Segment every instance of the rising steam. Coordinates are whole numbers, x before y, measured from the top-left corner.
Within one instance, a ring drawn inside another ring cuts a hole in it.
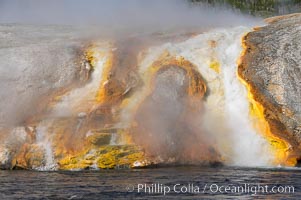
[[[34,114],[40,101],[38,97],[49,93],[52,89],[56,89],[69,84],[76,78],[75,70],[80,70],[74,66],[77,57],[76,52],[70,52],[72,48],[82,48],[76,42],[87,38],[119,38],[119,41],[127,38],[145,34],[144,40],[152,40],[149,34],[154,34],[158,35],[171,34],[175,36],[182,34],[200,32],[219,27],[229,27],[257,23],[258,19],[236,13],[221,7],[217,8],[204,4],[197,6],[191,6],[186,0],[156,0],[152,1],[144,0],[55,0],[51,1],[43,0],[0,0],[0,23],[34,24],[45,25],[71,25],[78,28],[51,26],[25,26],[17,28],[10,26],[2,27],[1,41],[3,41],[4,47],[13,47],[22,46],[21,48],[1,53],[0,57],[2,61],[0,65],[1,83],[2,87],[0,91],[1,99],[0,123],[3,126],[19,124],[30,115]],[[29,45],[36,45],[33,49]],[[40,45],[45,46],[40,50]],[[55,40],[59,43],[51,43]],[[64,46],[65,40],[68,44]]]
[[[233,13],[233,11],[222,7],[212,7],[206,4],[194,5],[189,4],[189,1],[183,0],[125,0],[57,0],[50,1],[44,0],[29,0],[25,1],[19,0],[2,0],[0,3],[0,22],[4,23],[49,24],[65,24],[87,26],[93,26],[102,33],[112,34],[116,35],[150,33],[169,31],[180,31],[182,32],[192,30],[206,30],[217,27],[225,27],[249,24],[259,20],[237,13]]]
[[[83,140],[91,136],[95,128],[107,131],[108,126],[113,130],[109,145],[116,146],[127,141],[118,141],[116,129],[127,129],[134,143],[143,147],[147,156],[157,159],[161,162],[196,163],[222,162],[231,165],[274,165],[275,156],[269,143],[252,127],[246,89],[240,82],[237,76],[237,61],[242,50],[241,37],[255,25],[260,23],[258,19],[232,12],[222,7],[212,7],[206,4],[193,6],[186,1],[174,0],[101,0],[55,0],[51,1],[41,0],[5,0],[0,2],[0,23],[39,24],[34,26],[21,25],[21,32],[37,26],[35,31],[14,35],[18,40],[8,45],[9,54],[0,48],[0,82],[3,86],[0,90],[1,99],[0,118],[4,128],[11,129],[16,126],[27,126],[28,118],[35,114],[36,105],[43,96],[68,86],[71,91],[59,93],[58,98],[47,105],[46,112],[38,116],[44,120],[36,120],[28,132],[36,134],[40,138],[32,143],[37,143],[40,148],[44,147],[46,165],[53,165],[67,153],[77,152],[76,145],[83,146]],[[10,38],[10,32],[19,32],[13,26],[0,26],[0,40]],[[84,71],[89,80],[76,88],[72,84],[78,81],[78,71]],[[86,57],[84,68],[76,67],[78,63],[72,61],[84,54],[86,47],[93,53],[85,52]],[[3,144],[1,156],[7,162],[9,155],[9,141]],[[13,106],[7,108],[8,102],[13,102]],[[9,135],[12,131],[3,132],[2,135]],[[87,47],[87,40],[94,45]],[[58,131],[57,124],[63,127]],[[41,45],[45,51],[39,51]],[[89,151],[89,155],[96,151]]]

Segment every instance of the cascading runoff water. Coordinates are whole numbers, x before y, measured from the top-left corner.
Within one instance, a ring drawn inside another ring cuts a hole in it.
[[[264,137],[262,133],[257,132],[253,126],[253,122],[250,115],[248,96],[246,87],[241,83],[237,74],[238,60],[242,51],[241,39],[245,33],[252,30],[246,26],[226,29],[217,29],[199,35],[180,43],[168,43],[161,46],[150,48],[145,54],[144,58],[140,63],[140,74],[146,84],[148,77],[148,69],[154,61],[159,60],[162,55],[167,54],[172,57],[185,59],[195,65],[205,80],[208,89],[204,103],[204,112],[200,124],[200,129],[205,130],[207,136],[214,138],[211,145],[215,147],[221,155],[224,163],[229,165],[250,166],[266,166],[273,165],[275,160],[275,154],[272,147]],[[131,112],[146,94],[148,89],[147,83],[138,95],[133,97],[123,112],[124,119],[128,121],[132,121]]]
[[[197,38],[193,39],[195,44],[203,44],[195,54],[189,55],[183,52],[183,56],[195,63],[208,82],[211,93],[207,99],[206,106],[208,113],[208,120],[214,123],[203,124],[207,129],[209,133],[217,136],[218,148],[225,158],[227,163],[232,165],[255,166],[262,166],[271,165],[274,159],[275,159],[269,143],[265,140],[261,134],[257,132],[253,126],[252,121],[250,116],[249,103],[247,95],[247,89],[240,81],[237,74],[237,62],[240,56],[242,49],[241,39],[246,32],[251,31],[249,28],[239,27],[238,28],[218,30],[202,35]],[[220,72],[211,77],[205,73],[213,74],[213,71],[208,71],[208,61],[212,67],[213,64],[220,66]],[[208,43],[210,40],[215,42],[209,48],[210,55],[208,55]],[[218,116],[217,119],[212,118],[212,114],[214,117]],[[224,127],[219,125],[224,124]],[[216,120],[220,119],[223,121]]]
[[[116,124],[110,131],[105,125],[100,131],[94,130],[99,119],[93,116],[94,111],[103,103],[111,104],[98,99],[101,90],[112,81],[108,79],[112,69],[112,60],[117,58],[113,56],[115,48],[112,43],[106,42],[97,43],[88,49],[88,57],[93,69],[90,80],[86,85],[72,90],[61,97],[51,108],[49,113],[28,132],[35,132],[35,138],[29,140],[33,143],[32,147],[43,153],[43,165],[33,167],[39,170],[50,170],[58,168],[59,159],[66,156],[67,162],[75,162],[73,157],[69,157],[69,153],[77,151],[77,145],[87,143],[86,139],[98,134],[102,139],[110,136],[106,144],[114,148],[118,148],[118,146],[131,144],[135,139],[129,140],[115,128],[131,129],[137,110],[145,99],[150,95],[150,90],[154,89],[155,93],[150,96],[157,102],[164,102],[164,109],[157,109],[167,113],[156,113],[152,109],[152,116],[145,115],[156,125],[160,125],[159,129],[151,129],[165,135],[155,135],[155,139],[148,141],[150,146],[155,146],[159,144],[168,144],[174,153],[167,156],[176,154],[180,151],[185,151],[192,159],[205,149],[208,154],[200,158],[208,160],[211,155],[218,155],[218,160],[227,165],[244,166],[265,166],[276,165],[276,151],[260,131],[253,127],[254,120],[250,115],[250,105],[247,89],[240,80],[237,73],[238,62],[242,51],[241,37],[252,29],[248,27],[235,27],[224,29],[214,29],[191,37],[181,42],[171,42],[146,48],[137,54],[137,73],[141,80],[141,86],[117,104],[109,112],[119,113],[120,117],[108,122]],[[190,101],[178,93],[187,85],[193,85],[188,76],[192,76],[199,82],[198,75],[192,73],[190,68],[180,68],[185,62],[190,63],[204,80],[206,87],[205,95],[201,101],[197,101],[201,106],[201,110],[190,110],[194,115],[189,115],[189,106],[183,105]],[[98,163],[102,158],[95,144],[103,141],[95,137],[90,148],[86,148],[77,162],[89,163],[92,170],[104,166]],[[174,58],[176,62],[172,68],[168,68],[160,74],[152,69],[154,65],[160,69],[162,62],[166,57]],[[2,148],[0,157],[2,162],[9,160],[11,150],[4,144]],[[188,117],[179,119],[173,115],[180,115],[184,109]],[[133,166],[146,164],[137,159]],[[26,139],[26,131],[23,127],[24,136],[23,144]],[[170,129],[175,122],[174,127],[180,127],[180,129]],[[63,140],[62,134],[70,134]],[[165,85],[156,88],[153,84]],[[170,84],[167,80],[172,80],[176,84]],[[154,76],[157,76],[158,80],[152,81]],[[128,94],[126,89],[121,95]],[[184,135],[190,131],[193,135]],[[190,136],[194,136],[190,139],[183,141]],[[149,120],[141,118],[141,122]],[[158,124],[155,120],[162,120]],[[159,153],[158,157],[165,157]],[[72,143],[73,140],[78,140],[78,142]],[[59,132],[55,127],[60,127]],[[89,120],[93,122],[93,128]],[[161,143],[160,139],[166,142]],[[110,98],[105,98],[110,102]],[[196,111],[201,113],[196,115]],[[168,127],[163,127],[168,123]],[[187,156],[184,152],[183,157]],[[25,152],[29,151],[25,148]]]
[[[48,134],[47,126],[42,123],[40,123],[36,130],[36,141],[38,145],[42,149],[44,149],[44,159],[45,163],[44,166],[39,166],[35,169],[42,171],[46,171],[55,170],[57,167],[57,165],[54,158],[53,153],[52,143],[51,142],[52,138],[48,138],[52,136],[51,134]],[[50,123],[51,125],[51,122]]]
[[[261,19],[241,14],[225,8],[202,3],[195,3],[179,0],[154,0],[150,1],[134,0],[121,1],[105,0],[100,1],[90,0],[59,0],[40,3],[35,0],[27,2],[27,14],[14,0],[3,3],[0,22],[22,24],[65,24],[74,25],[74,29],[68,26],[28,26],[7,25],[9,34],[4,31],[3,41],[10,40],[15,42],[2,49],[8,53],[3,53],[3,84],[10,80],[8,87],[3,87],[0,93],[5,100],[0,110],[0,168],[9,169],[16,168],[45,170],[60,169],[84,169],[113,168],[121,166],[139,166],[154,163],[199,164],[222,163],[226,165],[251,166],[287,165],[289,145],[271,133],[269,125],[264,117],[261,105],[253,98],[248,84],[238,76],[238,62],[243,52],[242,36],[252,30],[251,26],[262,24]],[[22,38],[18,32],[24,29],[30,33]],[[83,10],[90,10],[84,15],[77,15]],[[7,70],[8,64],[12,64],[14,70]],[[33,98],[35,92],[40,94]]]
[[[262,133],[258,133],[253,126],[252,120],[250,116],[250,106],[247,95],[247,90],[244,85],[240,81],[237,72],[237,59],[242,51],[240,39],[236,39],[236,41],[229,45],[228,48],[221,48],[225,50],[224,56],[221,52],[219,53],[222,59],[222,65],[224,66],[222,70],[225,95],[225,113],[227,118],[227,122],[229,126],[230,136],[233,143],[233,152],[232,161],[234,165],[255,166],[261,166],[270,165],[274,159],[271,150],[271,146],[263,137]],[[243,36],[243,32],[230,34],[236,38],[235,34],[238,34],[239,38]]]

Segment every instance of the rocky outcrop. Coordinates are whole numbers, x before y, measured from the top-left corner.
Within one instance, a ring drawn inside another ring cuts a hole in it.
[[[290,152],[290,157],[300,159],[301,155],[301,66],[301,14],[293,14],[285,16],[267,19],[268,25],[257,29],[253,32],[248,33],[244,38],[245,50],[241,65],[239,67],[239,74],[250,86],[255,100],[262,104],[264,108],[264,115],[269,124],[272,133],[288,142],[291,146],[286,150]]]

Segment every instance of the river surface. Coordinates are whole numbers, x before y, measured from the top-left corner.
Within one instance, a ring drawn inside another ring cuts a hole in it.
[[[252,198],[261,199],[301,199],[301,170],[294,168],[287,169],[279,168],[245,168],[223,167],[210,168],[208,167],[169,167],[167,168],[110,170],[90,171],[58,171],[54,172],[22,171],[0,171],[0,199],[248,199]],[[269,194],[262,189],[259,192],[258,185],[264,187],[268,187]],[[293,186],[294,188],[289,192],[286,186]],[[241,192],[235,192],[234,189],[240,187]],[[271,192],[273,186],[276,193]],[[227,185],[229,187],[226,192]]]

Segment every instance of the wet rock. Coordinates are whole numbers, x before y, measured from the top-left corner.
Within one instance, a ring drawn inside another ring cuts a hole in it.
[[[0,147],[0,169],[10,169],[11,167],[11,154],[9,150],[10,149],[8,149],[4,147]]]
[[[9,169],[13,168],[16,164],[16,160],[15,157],[22,152],[22,148],[28,144],[32,143],[35,139],[35,129],[32,127],[17,127],[6,131],[1,139],[0,148],[0,168],[3,169]]]
[[[37,169],[41,167],[46,165],[45,160],[46,162],[45,155],[45,149],[40,145],[35,144],[31,145],[27,144],[22,146],[19,154],[18,155],[15,159],[14,168],[31,169]]]
[[[86,139],[87,142],[92,145],[99,146],[106,145],[110,144],[110,142],[112,135],[111,133],[91,133],[93,134],[89,135],[88,136]]]
[[[94,148],[90,149],[73,156],[67,156],[59,161],[59,168],[63,170],[80,169],[90,169],[88,168],[97,169],[105,169],[122,168],[126,168],[133,167],[135,163],[139,162],[140,163],[147,163],[144,158],[144,154],[141,149],[136,146],[132,145],[123,145],[115,146],[107,145],[102,147]]]
[[[272,18],[267,20],[269,24],[250,33],[245,36],[244,41],[246,48],[246,53],[239,68],[239,75],[250,84],[252,92],[256,101],[260,102],[264,106],[265,110],[264,114],[271,128],[271,132],[281,138],[289,142],[292,148],[288,149],[293,157],[300,157],[301,155],[301,83],[300,79],[301,75],[301,14],[290,15]]]

